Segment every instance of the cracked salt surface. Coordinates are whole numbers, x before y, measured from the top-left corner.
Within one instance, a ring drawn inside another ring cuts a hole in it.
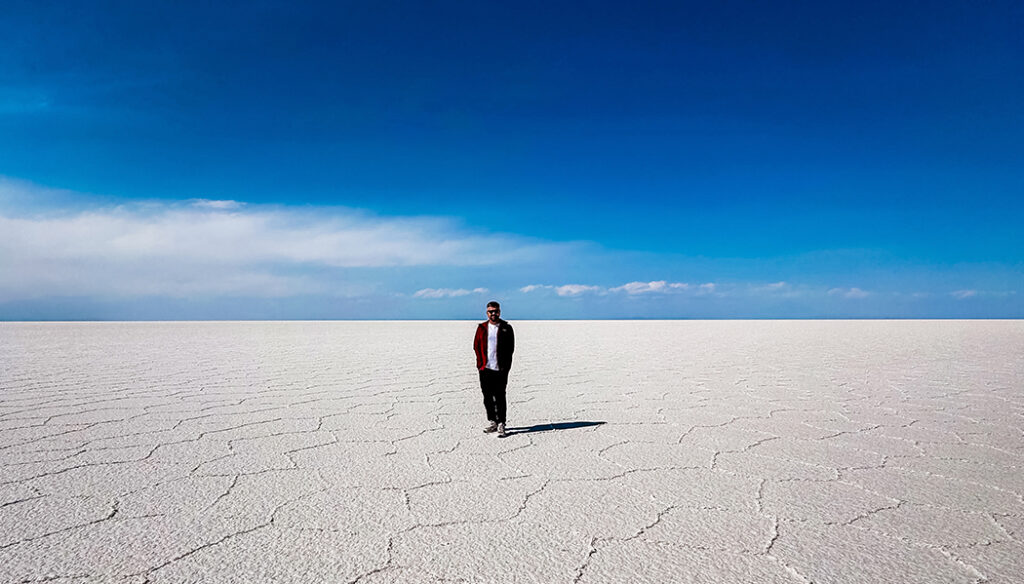
[[[851,583],[888,581],[942,583],[1019,582],[1024,566],[1024,325],[1016,321],[523,322],[516,323],[520,339],[509,389],[509,427],[521,429],[502,440],[480,432],[483,422],[469,342],[473,323],[0,323],[0,583],[41,581],[142,583],[183,582],[565,582]]]

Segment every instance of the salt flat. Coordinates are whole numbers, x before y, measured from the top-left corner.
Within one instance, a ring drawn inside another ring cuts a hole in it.
[[[930,583],[1020,582],[1024,563],[1024,321],[828,321],[516,322],[517,354],[509,388],[509,437],[487,436],[471,347],[473,322],[0,323],[0,582],[485,582]]]

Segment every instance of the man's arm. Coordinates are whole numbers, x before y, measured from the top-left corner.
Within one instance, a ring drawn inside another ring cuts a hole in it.
[[[507,325],[507,333],[503,336],[502,341],[507,347],[507,353],[505,357],[506,361],[504,367],[507,371],[511,369],[512,365],[514,349],[515,349],[515,343],[514,330],[511,325]],[[499,349],[501,348],[501,344],[499,344]]]
[[[474,337],[473,347],[476,358],[476,365],[478,369],[482,368],[481,361],[486,359],[486,357],[483,353],[482,347],[483,339],[481,332],[481,328],[478,326],[475,332]]]

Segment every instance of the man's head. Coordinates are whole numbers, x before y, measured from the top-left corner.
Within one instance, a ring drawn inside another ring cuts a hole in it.
[[[495,301],[489,301],[486,307],[486,311],[488,320],[493,323],[497,323],[500,319],[501,312],[499,303]]]

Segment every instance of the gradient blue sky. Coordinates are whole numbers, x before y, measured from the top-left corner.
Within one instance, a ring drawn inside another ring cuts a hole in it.
[[[28,2],[0,6],[0,293],[0,319],[477,318],[489,298],[502,300],[508,318],[735,317],[1024,317],[1024,4],[1013,2],[402,3],[330,3]]]

